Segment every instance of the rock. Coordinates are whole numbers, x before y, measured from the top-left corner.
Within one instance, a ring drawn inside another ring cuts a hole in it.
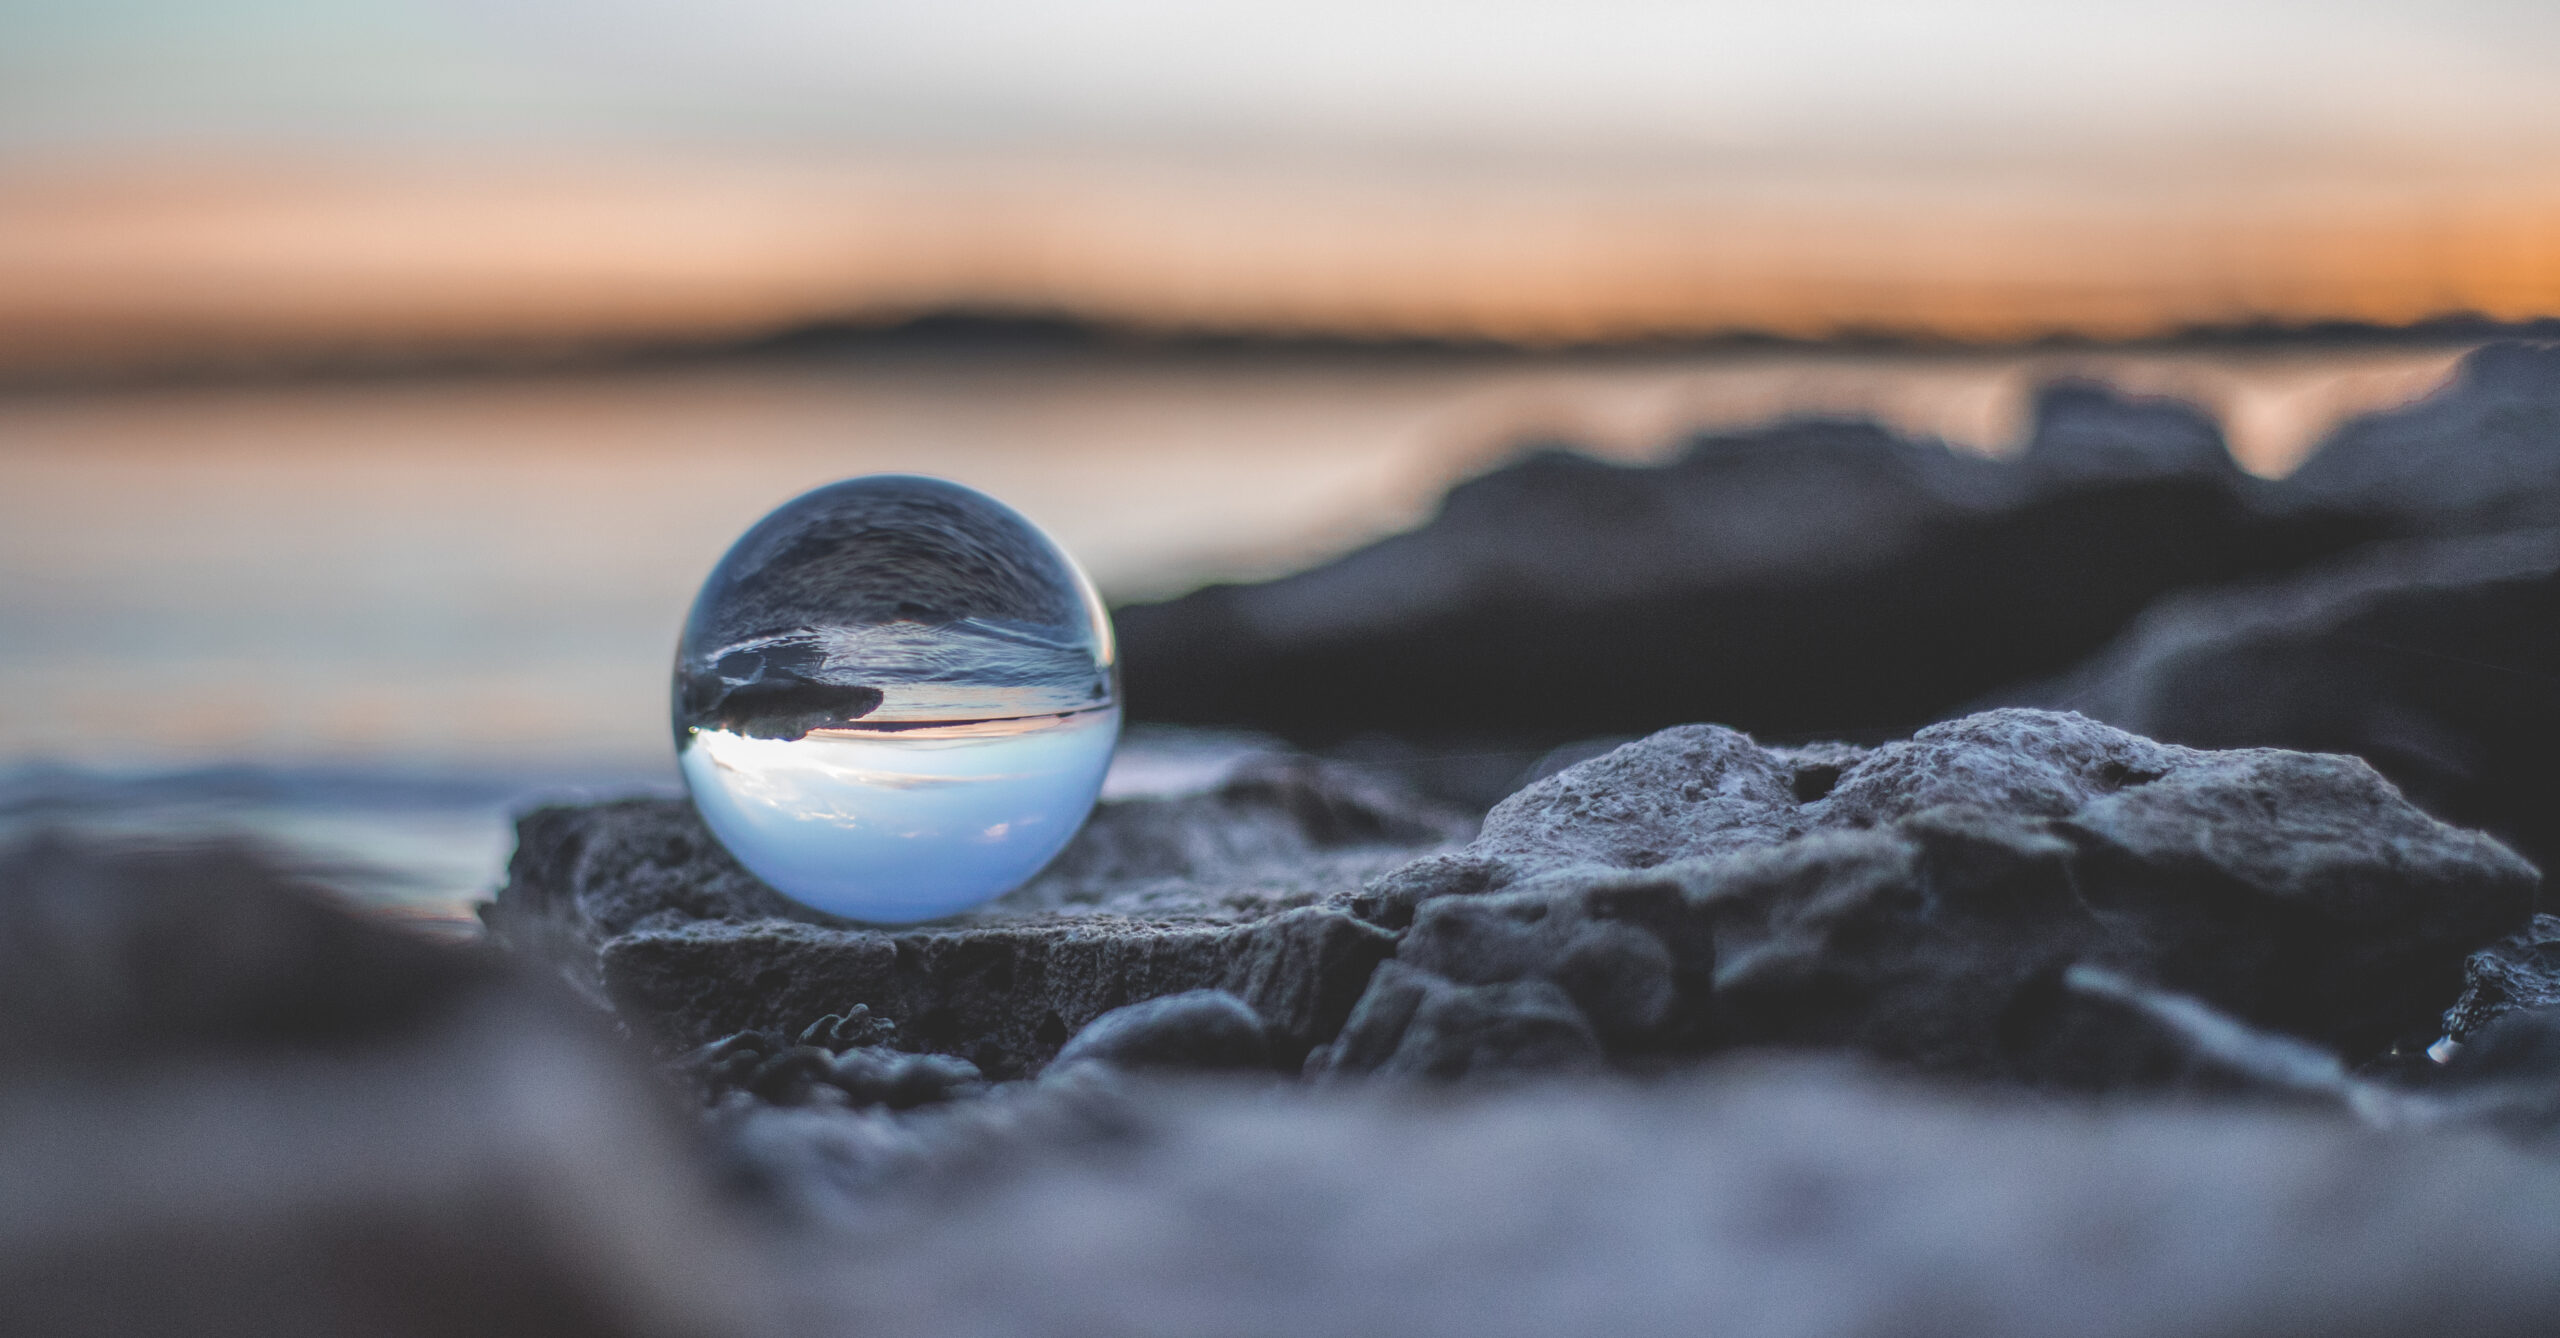
[[[875,1105],[902,1111],[975,1093],[982,1085],[982,1077],[974,1065],[950,1056],[905,1054],[883,1047],[863,1047],[836,1054],[827,1071],[826,1083],[845,1095],[847,1104],[858,1107]]]
[[[2480,1137],[2381,1134],[2317,1113],[2127,1103],[2095,1108],[1916,1088],[1829,1066],[1760,1064],[1654,1085],[1544,1084],[1429,1100],[1330,1086],[1279,1092],[1196,1085],[1128,1086],[1100,1132],[1087,1103],[1068,1113],[953,1111],[937,1123],[978,1121],[974,1156],[909,1154],[896,1173],[859,1176],[866,1192],[790,1273],[798,1309],[845,1333],[1412,1335],[1727,1334],[1744,1338],[1863,1333],[1980,1338],[2180,1338],[2200,1334],[2285,1333],[2361,1338],[2440,1333],[2526,1338],[2560,1329],[2560,1166]],[[859,1139],[857,1118],[815,1112],[798,1121]]]
[[[2350,1072],[2335,1053],[2289,1036],[2248,1026],[2196,998],[2145,984],[2101,967],[2081,963],[2064,971],[2061,983],[2078,1004],[2100,1002],[2122,1008],[2126,1019],[2151,1028],[2158,1044],[2134,1051],[2140,1063],[2163,1071],[2141,1075],[2143,1085],[2220,1094],[2281,1098],[2347,1112],[2389,1129],[2429,1122],[2439,1117],[2432,1107]],[[2132,1086],[2120,1076],[2114,1086]]]
[[[2035,397],[2031,436],[2017,463],[2045,483],[2122,482],[2187,477],[2212,481],[2244,494],[2259,487],[2238,467],[2214,418],[2194,406],[2177,400],[2129,398],[2102,383],[2067,378],[2044,386]]]
[[[2007,683],[2059,671],[2097,647],[2143,606],[2172,589],[2294,567],[2377,533],[2379,522],[2338,523],[2312,507],[2273,512],[2264,486],[2233,466],[2212,424],[2194,411],[2072,384],[2047,393],[2030,447],[2014,462],[1978,457],[1855,422],[1802,422],[1696,441],[1671,463],[1634,468],[1547,450],[1455,488],[1429,523],[1309,571],[1259,585],[1218,587],[1117,613],[1128,702],[1137,719],[1261,727],[1313,745],[1375,732],[1448,741],[1447,752],[1502,746],[1536,748],[1701,717],[1780,736],[1897,732]]]
[[[1261,1019],[1246,1002],[1222,990],[1194,990],[1153,999],[1112,1010],[1086,1025],[1055,1056],[1053,1068],[1081,1062],[1103,1062],[1128,1067],[1267,1070],[1272,1066],[1271,1046]]]
[[[2210,752],[2156,743],[2075,715],[2004,709],[1932,727],[1898,744],[1770,749],[1722,726],[1677,726],[1550,776],[1497,805],[1466,847],[1429,849],[1357,889],[1318,854],[1275,891],[1203,891],[1219,859],[1245,849],[1278,853],[1445,831],[1319,767],[1247,773],[1208,795],[1106,806],[1077,866],[976,917],[948,925],[882,932],[760,917],[752,900],[707,917],[694,909],[740,879],[679,804],[626,804],[534,814],[491,923],[520,946],[572,946],[565,966],[669,1047],[759,1028],[783,1036],[859,1005],[894,1025],[898,1047],[960,1056],[997,1080],[1035,1072],[1079,1029],[1119,1007],[1194,990],[1226,990],[1267,1027],[1274,1062],[1318,1073],[1487,1074],[1588,1061],[1646,1065],[1734,1046],[1845,1048],[1935,1072],[2075,1088],[2237,1084],[2243,1071],[2178,1004],[2070,985],[2079,967],[2227,1015],[2232,1027],[2327,1048],[2356,1063],[2431,1040],[2469,954],[2525,923],[2538,876],[2498,842],[2429,819],[2359,760],[2267,750]],[[825,1079],[813,1060],[762,1081],[795,1099]],[[694,853],[691,871],[651,863],[674,842]],[[1355,844],[1372,869],[1412,846]],[[1224,814],[1270,840],[1214,837]],[[737,1060],[722,1081],[752,1085],[757,1070]],[[654,910],[649,893],[696,882]]]
[[[124,1066],[155,1056],[369,1044],[414,1032],[493,988],[506,963],[491,953],[387,931],[336,907],[326,887],[260,848],[236,842],[115,846],[43,837],[0,852],[0,1063],[84,1061]]]
[[[842,930],[787,922],[709,923],[630,933],[606,941],[596,966],[617,1009],[673,1045],[752,1027],[781,1027],[861,1001],[899,1021],[899,1044],[967,1058],[991,1077],[1011,1078],[1035,1071],[1080,1027],[1116,1007],[1166,994],[1210,987],[1235,992],[1271,1022],[1277,1044],[1296,1056],[1340,1027],[1372,969],[1392,951],[1392,936],[1338,909],[1307,905],[1254,918],[1035,914],[1014,921],[952,928],[891,931]]]
[[[2501,1082],[2525,1079],[2553,1089],[2560,1096],[2560,1005],[2543,1004],[2512,1010],[2476,1030],[2447,1060],[2445,1068],[2450,1083]]]
[[[2363,1057],[2430,1039],[2469,953],[2526,921],[2538,875],[2498,842],[2429,819],[2357,759],[2270,751],[2205,752],[2155,743],[2074,715],[2012,710],[1971,716],[1871,750],[1770,750],[1719,726],[1672,728],[1535,784],[1497,806],[1466,850],[1419,861],[1376,882],[1355,906],[1406,935],[1319,1069],[1362,1072],[1401,1052],[1398,1030],[1437,981],[1472,988],[1534,980],[1566,997],[1613,1058],[1736,1045],[1847,1048],[1941,1073],[2098,1088],[2159,1081],[2193,1066],[2194,1036],[2163,1038],[2158,1022],[2067,986],[2076,967],[2199,1000],[2243,1023]],[[1521,1025],[1546,1016],[1553,996],[1540,992]]]
[[[659,1093],[581,1009],[519,979],[493,954],[420,938],[337,905],[314,880],[236,842],[143,847],[53,841],[0,850],[0,1333],[62,1335],[697,1335],[775,1332],[761,1265],[691,1159]]]
[[[2272,747],[2355,754],[2372,762],[2423,807],[2449,821],[2489,829],[2545,864],[2560,853],[2547,816],[2560,808],[2560,771],[2547,762],[2560,740],[2560,528],[2375,547],[2335,564],[2272,582],[2174,596],[2148,611],[2115,642],[2067,677],[2005,694],[2008,700],[2069,707],[2150,737],[2201,747]]]
[[[2440,1126],[2488,1128],[2547,1154],[2560,1144],[2560,1005],[2513,1009],[2469,1034],[2469,1039],[2438,1050],[2444,1062],[2402,1077],[2402,1084],[2416,1089],[2418,1108]]]
[[[2406,408],[2353,420],[2331,435],[2283,485],[2284,504],[2306,513],[2355,514],[2377,518],[2395,535],[2441,535],[2560,525],[2560,345],[2501,341],[2467,354],[2449,384]]]
[[[977,1067],[952,1056],[906,1054],[879,1043],[835,1043],[854,1035],[871,1042],[895,1030],[885,1024],[864,1028],[856,1020],[834,1015],[808,1027],[797,1044],[786,1043],[779,1033],[745,1030],[695,1049],[676,1063],[707,1104],[716,1104],[737,1091],[776,1105],[800,1105],[817,1099],[858,1108],[881,1106],[900,1111],[978,1093],[985,1087]]]
[[[1533,977],[1464,985],[1393,961],[1380,966],[1337,1040],[1309,1057],[1309,1073],[1433,1079],[1494,1078],[1598,1067],[1602,1052],[1590,1022],[1569,995],[1551,981]]]
[[[1380,872],[1465,836],[1473,824],[1363,773],[1302,758],[1259,758],[1201,794],[1106,802],[1057,862],[1026,888],[973,914],[933,925],[880,931],[823,919],[774,895],[732,862],[682,801],[646,800],[536,811],[523,818],[509,880],[486,918],[508,945],[548,957],[593,999],[610,1003],[672,1049],[752,1029],[795,1033],[815,1019],[861,1004],[895,1025],[898,1046],[960,1056],[998,1080],[1035,1072],[1077,1031],[1116,1007],[1202,988],[1230,991],[1267,1022],[1277,1061],[1293,1065],[1339,1029],[1375,965],[1392,951],[1392,935],[1330,903]]]
[[[2560,916],[2536,914],[2527,926],[2470,956],[2465,962],[2463,991],[2444,1017],[2444,1033],[2457,1043],[2465,1042],[2511,1012],[2560,1006]]]

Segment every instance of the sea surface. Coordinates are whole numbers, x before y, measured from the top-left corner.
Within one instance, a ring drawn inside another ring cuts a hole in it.
[[[351,891],[406,914],[458,926],[501,876],[514,810],[548,799],[676,789],[666,694],[675,637],[696,586],[731,540],[771,507],[818,483],[877,470],[937,474],[991,492],[1057,536],[1115,601],[1284,572],[1421,521],[1447,486],[1538,442],[1568,441],[1616,459],[1660,458],[1691,431],[1807,414],[1859,413],[1988,453],[2016,443],[2034,387],[2059,376],[2096,376],[2138,393],[2181,395],[2215,409],[2249,468],[2281,474],[2341,417],[2406,401],[2442,382],[2461,346],[2265,345],[2105,352],[1729,351],[1552,355],[1208,351],[1138,347],[900,349],[472,374],[0,391],[0,842],[48,829],[157,840],[244,832],[338,873]],[[1201,783],[1234,751],[1139,733],[1107,794]]]

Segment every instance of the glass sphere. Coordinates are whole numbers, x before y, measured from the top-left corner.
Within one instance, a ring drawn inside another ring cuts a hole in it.
[[[710,575],[693,606],[677,654],[673,690],[674,733],[683,780],[708,827],[743,866],[789,897],[824,912],[870,922],[907,923],[954,914],[1019,886],[1051,860],[1082,824],[1096,799],[1119,733],[1116,658],[1108,615],[1089,580],[1056,543],[1009,507],[966,487],[926,477],[879,474],[821,487],[783,505],[741,536]]]

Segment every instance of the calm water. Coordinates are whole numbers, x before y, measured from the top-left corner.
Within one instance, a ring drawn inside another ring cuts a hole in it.
[[[1209,578],[1269,575],[1415,522],[1447,485],[1538,436],[1565,436],[1624,459],[1659,453],[1687,427],[1740,425],[1795,412],[1863,411],[1985,451],[2013,442],[2028,392],[2050,375],[2095,373],[2140,391],[2183,394],[2221,410],[2246,464],[2280,473],[2338,416],[2405,400],[2441,382],[2459,348],[2088,354],[1748,354],[1532,359],[1187,356],[1101,352],[923,353],[552,375],[17,395],[0,399],[0,835],[46,824],[146,831],[249,827],[331,862],[371,867],[378,896],[444,914],[491,883],[508,844],[505,810],[529,795],[675,785],[664,715],[668,660],[691,595],[730,541],[770,508],[813,485],[864,472],[916,471],[967,482],[1016,506],[1076,554],[1112,598],[1165,594]]]

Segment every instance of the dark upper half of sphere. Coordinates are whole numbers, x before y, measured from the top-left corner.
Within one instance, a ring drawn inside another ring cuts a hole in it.
[[[977,619],[1055,629],[1069,639],[1089,629],[1092,616],[1080,578],[1059,548],[1029,522],[996,500],[960,485],[921,476],[879,475],[827,485],[786,503],[746,532],[715,569],[692,610],[683,645],[686,655],[706,655],[741,642],[821,625],[848,626],[899,621],[935,625]]]

